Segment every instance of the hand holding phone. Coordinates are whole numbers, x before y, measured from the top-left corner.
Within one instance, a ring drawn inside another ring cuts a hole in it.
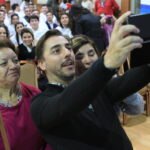
[[[142,65],[146,64],[150,64],[150,14],[140,14],[136,15],[132,15],[128,17],[127,23],[130,24],[135,25],[138,29],[139,27],[140,33],[138,35],[144,40],[143,45],[143,47],[139,49],[136,49],[131,52],[131,67],[141,66]]]

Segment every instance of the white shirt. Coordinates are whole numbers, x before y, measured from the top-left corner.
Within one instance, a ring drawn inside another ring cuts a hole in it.
[[[44,28],[40,27],[36,30],[35,30],[31,27],[30,27],[34,35],[35,42],[36,41],[38,41],[48,30],[48,28]]]
[[[16,37],[16,33],[15,35],[13,35],[10,39],[15,46],[19,46],[18,45]],[[22,44],[23,43],[22,40],[21,36],[19,34],[19,44]]]
[[[71,29],[67,27],[63,27],[63,28],[60,26],[56,27],[56,29],[60,31],[63,35],[69,36],[71,39],[73,37]]]

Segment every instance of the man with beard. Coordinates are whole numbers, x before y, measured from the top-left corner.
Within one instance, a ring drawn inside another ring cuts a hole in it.
[[[131,13],[127,12],[116,21],[108,49],[107,53],[105,54],[104,58],[99,58],[92,66],[92,67],[77,79],[73,81],[75,72],[74,54],[70,42],[56,30],[47,32],[40,40],[37,45],[37,52],[38,66],[45,72],[49,82],[46,91],[35,97],[31,107],[31,111],[33,119],[41,133],[48,143],[52,146],[53,150],[126,150],[133,150],[132,146],[119,121],[113,106],[116,102],[120,101],[126,97],[137,91],[150,81],[150,67],[147,65],[132,69],[124,75],[122,77],[112,78],[116,70],[126,59],[130,51],[136,48],[141,48],[143,40],[138,35],[130,35],[131,32],[138,33],[139,31],[134,25],[122,25]],[[93,107],[88,107],[91,103]]]

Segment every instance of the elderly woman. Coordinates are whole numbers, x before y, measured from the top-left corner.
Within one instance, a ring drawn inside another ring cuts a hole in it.
[[[41,137],[33,123],[30,114],[30,109],[31,99],[36,95],[40,93],[40,92],[37,88],[21,83],[18,82],[20,75],[20,66],[19,61],[15,52],[15,48],[14,46],[10,41],[6,40],[0,40],[0,113],[1,113],[7,135],[7,138],[9,142],[11,150],[40,150],[43,146],[43,141]],[[4,150],[4,145],[1,134],[0,136],[0,150]]]
[[[84,71],[88,70],[91,66],[98,58],[100,55],[98,50],[95,44],[91,39],[84,35],[77,35],[72,38],[73,50],[75,54],[76,62],[76,72],[77,76],[81,75]],[[144,101],[141,95],[137,93],[135,93],[125,99],[121,102],[114,106],[114,107],[118,113],[121,110],[131,115],[136,115],[142,113],[143,113],[144,109]]]

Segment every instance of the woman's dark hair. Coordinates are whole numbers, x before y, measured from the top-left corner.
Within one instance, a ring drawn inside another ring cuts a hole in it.
[[[4,28],[6,32],[6,37],[9,38],[9,32],[8,27],[3,24],[0,24],[0,28]]]
[[[72,38],[71,39],[72,48],[75,55],[77,53],[80,48],[86,44],[89,44],[93,47],[95,51],[99,58],[100,54],[97,47],[96,46],[96,45],[93,40],[91,40],[88,36],[84,35],[77,35]],[[76,60],[76,70],[75,68],[76,72],[76,76],[79,76],[87,70],[83,64],[82,64],[81,60]]]
[[[27,28],[23,28],[21,31],[21,38],[22,38],[24,33],[30,33],[32,36],[34,40],[34,35],[31,29]]]
[[[68,27],[72,29],[72,22],[69,14],[65,12],[62,12],[60,15],[59,19],[60,25],[63,29],[63,26],[60,20],[62,19],[60,18],[64,15],[68,16],[69,20]]]
[[[75,54],[76,54],[81,47],[86,44],[90,44],[94,49],[97,55],[100,56],[100,54],[96,45],[93,40],[88,37],[89,36],[83,35],[76,35],[71,39],[72,47],[72,48]]]
[[[21,22],[19,22],[15,24],[16,37],[17,44],[19,45],[20,44],[19,41],[19,34],[18,34],[16,29],[17,27],[17,25],[22,24],[24,28],[24,24]]]
[[[76,18],[83,14],[86,14],[91,13],[88,9],[81,7],[83,6],[77,5],[72,5],[72,6],[69,13],[72,18]]]
[[[12,25],[12,20],[14,16],[17,16],[18,18],[19,20],[19,18],[18,14],[15,13],[11,15],[11,23]]]

